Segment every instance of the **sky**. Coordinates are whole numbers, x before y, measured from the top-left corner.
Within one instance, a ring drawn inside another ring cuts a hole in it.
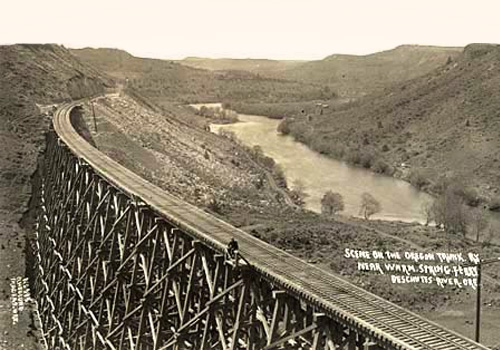
[[[500,26],[498,20],[500,0],[453,1],[443,0],[201,0],[22,0],[9,1],[4,0],[0,25],[0,44],[29,43],[58,43],[71,48],[94,47],[107,47],[123,49],[136,56],[145,57],[179,59],[190,56],[219,58],[224,57],[239,58],[302,59],[308,60],[321,59],[332,54],[367,54],[390,49],[403,44],[450,46],[464,46],[473,42],[500,43]]]

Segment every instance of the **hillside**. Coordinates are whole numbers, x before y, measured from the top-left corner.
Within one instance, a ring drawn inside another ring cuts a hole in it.
[[[286,61],[247,59],[227,59],[187,58],[178,62],[187,66],[212,70],[242,70],[268,77],[312,83],[326,84],[341,97],[359,97],[377,91],[392,84],[412,79],[425,74],[455,58],[460,54],[463,48],[408,45],[402,45],[394,49],[362,56],[336,54],[329,56],[322,60],[308,61]]]
[[[446,63],[448,59],[452,60],[460,54],[463,48],[404,45],[394,49],[363,56],[345,55],[331,55],[320,61],[311,61],[287,70],[285,74],[288,79],[328,84],[342,96],[355,97],[364,95],[371,92],[378,91],[382,88],[394,83],[405,81],[425,74]]]
[[[248,71],[257,74],[270,74],[270,75],[285,71],[296,67],[306,62],[307,61],[295,60],[280,60],[258,59],[236,59],[226,58],[216,59],[196,57],[189,57],[177,62],[183,65],[197,68],[215,71],[216,70],[239,70]]]
[[[432,189],[443,175],[457,175],[471,186],[479,189],[481,194],[488,199],[498,198],[500,187],[498,179],[500,171],[500,113],[500,46],[474,44],[466,47],[463,53],[451,62],[422,77],[398,85],[350,104],[326,110],[324,115],[315,115],[308,118],[299,116],[285,120],[281,128],[320,152],[382,172],[393,172],[395,164],[408,163],[411,168],[402,172],[420,186]]]
[[[10,280],[30,275],[26,268],[25,247],[28,235],[32,233],[32,213],[27,211],[32,191],[32,180],[36,181],[35,171],[37,158],[43,150],[45,143],[44,135],[49,130],[51,108],[43,106],[67,100],[80,98],[102,92],[113,84],[111,80],[102,76],[94,69],[81,63],[64,48],[56,45],[12,45],[14,46],[0,46],[0,142],[2,149],[0,156],[0,320],[0,343],[10,349],[37,349],[36,340],[32,337],[35,331],[33,327],[29,308],[19,314],[19,323],[14,325],[10,320],[12,316],[10,309]]]
[[[335,95],[329,88],[320,84],[294,82],[281,79],[260,76],[251,72],[238,70],[227,70],[214,72],[185,66],[172,61],[142,58],[135,57],[123,51],[111,49],[87,49],[71,50],[75,56],[112,76],[125,82],[128,78],[127,87],[160,104],[167,104],[173,101],[184,103],[191,102],[213,102],[228,101],[275,102],[322,99],[330,98]]]

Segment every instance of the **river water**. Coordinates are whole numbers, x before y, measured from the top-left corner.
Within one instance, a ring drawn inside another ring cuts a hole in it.
[[[265,154],[273,159],[282,166],[289,186],[294,188],[299,182],[306,194],[305,201],[305,208],[319,213],[321,209],[320,201],[325,192],[329,190],[340,193],[344,197],[345,209],[343,215],[359,216],[362,192],[367,192],[371,194],[381,203],[382,211],[371,218],[387,220],[398,220],[408,222],[426,222],[421,209],[423,204],[432,200],[429,195],[416,189],[408,183],[391,177],[379,175],[361,168],[350,166],[343,162],[332,159],[313,151],[303,144],[295,141],[291,136],[281,135],[276,130],[280,121],[260,116],[239,114],[239,123],[220,125],[211,125],[211,130],[217,132],[222,129],[231,131],[246,145],[251,147],[256,145],[260,146]]]

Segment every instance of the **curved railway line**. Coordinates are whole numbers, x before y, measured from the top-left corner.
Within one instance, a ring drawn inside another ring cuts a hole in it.
[[[431,349],[446,350],[457,349],[470,350],[487,348],[461,335],[436,324],[352,284],[305,262],[244,232],[165,192],[103,154],[91,145],[77,133],[71,122],[70,114],[72,109],[83,102],[78,101],[62,105],[55,114],[53,122],[55,131],[62,142],[78,157],[84,160],[100,175],[120,191],[140,199],[155,212],[162,216],[166,217],[183,231],[219,252],[224,252],[227,244],[233,237],[238,241],[240,252],[257,272],[290,293],[314,306],[339,323],[353,327],[377,342],[383,347],[401,349]]]

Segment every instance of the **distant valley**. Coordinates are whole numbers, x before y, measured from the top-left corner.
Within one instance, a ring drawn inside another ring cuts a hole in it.
[[[337,54],[331,55],[321,60],[313,61],[284,61],[270,60],[187,58],[178,62],[187,66],[212,70],[244,70],[265,76],[311,83],[326,84],[340,96],[347,97],[359,97],[381,89],[393,83],[412,79],[428,73],[437,67],[444,64],[449,60],[455,59],[461,52],[463,48],[408,45],[403,45],[394,49],[363,56]]]

